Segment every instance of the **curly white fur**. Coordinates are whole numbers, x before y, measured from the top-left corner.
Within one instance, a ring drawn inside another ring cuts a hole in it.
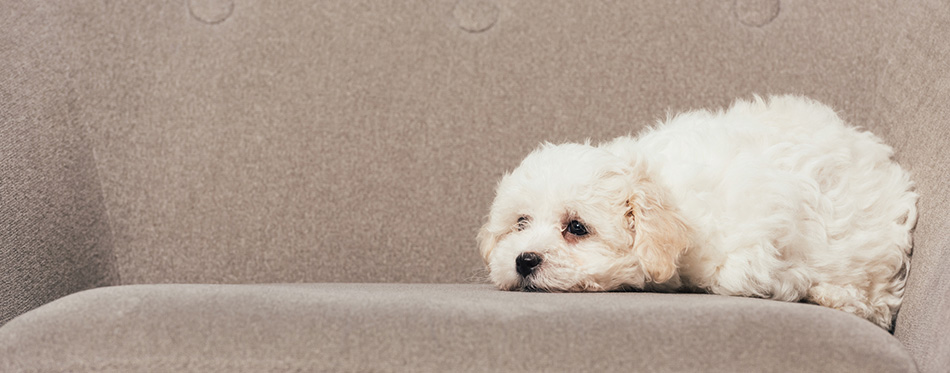
[[[911,232],[916,222],[916,195],[907,173],[891,160],[893,150],[872,134],[846,125],[831,108],[812,100],[794,96],[774,96],[768,100],[738,101],[726,111],[696,111],[678,115],[634,137],[622,137],[598,146],[587,144],[542,145],[501,181],[488,220],[478,235],[480,250],[490,270],[490,280],[503,290],[598,291],[625,289],[668,291],[700,290],[718,294],[811,302],[856,314],[888,329],[900,305],[912,246]],[[535,252],[542,261],[530,274],[522,275],[516,269],[517,256]],[[585,235],[573,235],[566,225],[577,220],[590,232]]]

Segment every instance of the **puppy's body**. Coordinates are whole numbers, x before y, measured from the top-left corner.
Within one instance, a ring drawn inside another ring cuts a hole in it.
[[[829,107],[801,97],[783,96],[750,102],[738,101],[726,112],[698,111],[679,115],[636,137],[623,137],[597,147],[577,144],[546,145],[528,156],[521,166],[502,180],[488,221],[480,234],[480,245],[494,283],[504,289],[536,289],[552,291],[597,291],[629,288],[670,291],[696,288],[718,294],[761,297],[789,301],[805,300],[859,315],[887,329],[900,304],[911,247],[911,230],[916,220],[916,198],[907,173],[891,160],[892,150],[872,134],[847,127]],[[525,259],[524,253],[537,254],[539,264]]]

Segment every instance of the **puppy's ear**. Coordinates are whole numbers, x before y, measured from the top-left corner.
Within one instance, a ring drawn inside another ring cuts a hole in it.
[[[633,252],[637,256],[643,270],[650,280],[656,283],[662,283],[668,281],[675,275],[679,256],[687,251],[690,244],[689,229],[684,220],[679,213],[668,201],[665,191],[659,186],[647,179],[641,179],[635,184],[627,202],[628,206],[627,219],[630,229],[634,230],[634,239]]]
[[[499,240],[499,236],[494,234],[488,229],[490,223],[485,223],[481,228],[477,236],[478,246],[484,262],[487,266],[489,262],[489,256]]]

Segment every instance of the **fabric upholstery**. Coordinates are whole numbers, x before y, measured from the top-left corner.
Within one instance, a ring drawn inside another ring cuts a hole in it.
[[[903,1],[889,0],[819,2],[768,0],[578,2],[486,0],[282,2],[214,0],[164,1],[8,1],[0,15],[0,323],[68,293],[103,285],[186,282],[221,283],[318,282],[478,282],[483,274],[473,238],[491,199],[496,180],[541,141],[597,141],[633,132],[673,111],[721,105],[755,93],[801,93],[831,104],[849,122],[871,129],[895,147],[897,160],[913,172],[921,197],[913,263],[895,335],[925,373],[946,371],[950,365],[950,235],[948,127],[950,96],[950,3],[941,0]],[[77,328],[85,316],[107,323],[106,315],[55,313],[63,305],[82,303],[83,295],[38,309],[0,331],[10,347],[14,331],[44,327],[29,320]],[[673,303],[707,298],[634,295]],[[245,287],[235,299],[269,298]],[[499,293],[485,296],[492,302],[521,301]],[[355,301],[347,307],[364,316],[381,309],[361,309]],[[93,294],[134,297],[121,288]],[[745,333],[765,333],[776,326],[764,323]],[[61,331],[77,342],[82,328]],[[157,303],[190,304],[170,295]],[[147,349],[147,334],[139,334],[138,349]],[[667,338],[667,330],[653,329],[652,338]],[[497,347],[529,350],[506,342]]]
[[[63,37],[68,20],[33,3],[5,3],[0,16],[0,148],[0,325],[20,314],[65,295],[88,288],[118,283],[111,238],[100,191],[91,147],[76,119],[74,87],[69,84],[69,62],[62,50],[69,47]]]
[[[103,288],[71,295],[9,323],[0,334],[0,369],[7,372],[29,369],[48,371],[132,372],[141,371],[265,372],[270,371],[630,371],[777,372],[915,372],[912,359],[896,338],[870,323],[849,314],[812,305],[696,294],[686,295],[640,293],[549,294],[498,291],[486,285],[396,284],[316,284],[312,285],[146,285]]]
[[[888,61],[879,48],[887,39],[888,2],[783,2],[775,18],[767,2],[647,1],[620,2],[404,1],[270,2],[193,0],[188,2],[87,2],[72,6],[83,28],[77,32],[79,97],[77,104],[97,154],[103,191],[115,234],[116,255],[123,283],[200,282],[230,283],[351,281],[468,282],[478,277],[483,264],[474,249],[474,235],[486,214],[497,179],[542,141],[602,140],[636,131],[672,110],[721,105],[756,92],[804,93],[830,103],[856,123],[865,123],[878,75]]]
[[[890,58],[886,68],[879,73],[880,81],[872,108],[880,132],[897,148],[897,159],[911,171],[920,195],[918,224],[915,234],[915,248],[903,304],[894,334],[903,341],[917,360],[922,372],[950,372],[950,254],[950,196],[950,124],[950,42],[950,2],[935,3],[902,3],[890,10],[896,15],[893,20],[894,28],[901,31],[889,36],[892,40],[883,52]]]

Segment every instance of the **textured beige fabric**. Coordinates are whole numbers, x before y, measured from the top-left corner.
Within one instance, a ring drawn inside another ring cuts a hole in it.
[[[125,283],[176,282],[371,281],[466,282],[476,278],[481,265],[471,239],[486,210],[496,179],[540,141],[603,139],[632,132],[673,110],[722,104],[752,93],[803,93],[834,105],[849,122],[869,127],[900,147],[899,159],[927,159],[933,148],[915,147],[917,136],[900,137],[905,126],[926,137],[936,122],[917,128],[901,113],[945,104],[899,78],[907,74],[932,85],[931,76],[941,71],[939,24],[948,17],[945,3],[736,1],[708,2],[553,2],[453,1],[439,2],[241,3],[196,1],[141,7],[139,3],[83,4],[82,62],[80,107],[99,159],[100,173],[116,236],[118,262]],[[931,263],[915,266],[910,293],[922,294],[915,284],[939,267],[939,249],[924,221],[917,256]],[[923,356],[943,356],[950,343],[904,337]],[[944,174],[931,172],[923,161],[914,174],[923,187],[938,185]],[[931,189],[925,189],[922,216],[942,216],[946,204],[927,202]],[[937,324],[932,311],[914,324],[925,335]]]
[[[554,294],[497,291],[487,285],[315,284],[311,285],[149,285],[102,288],[69,296],[9,323],[0,337],[0,369],[6,372],[27,368],[43,371],[133,372],[138,371],[264,372],[307,371],[426,371],[481,372],[522,371],[747,372],[916,372],[912,360],[896,338],[872,324],[846,313],[810,305],[723,296],[638,293]]]
[[[915,235],[915,250],[902,308],[894,334],[903,341],[917,360],[922,372],[950,372],[950,254],[950,183],[950,85],[950,6],[948,2],[930,4],[904,3],[893,9],[895,32],[883,53],[889,56],[889,63],[879,74],[881,78],[872,108],[879,131],[897,147],[897,159],[912,172],[920,193],[918,226]]]
[[[111,240],[89,142],[75,121],[75,92],[68,79],[69,63],[62,52],[66,48],[63,28],[69,21],[63,17],[49,14],[35,4],[5,4],[0,12],[0,142],[0,326],[17,315],[65,295],[84,289],[118,282]],[[34,23],[45,14],[44,23]]]
[[[882,3],[854,2],[785,3],[770,23],[768,4],[737,2],[514,2],[504,1],[236,2],[229,12],[199,0],[143,5],[136,1],[82,4],[82,17],[78,104],[95,148],[105,197],[112,221],[123,283],[355,281],[468,282],[482,267],[473,242],[499,177],[541,141],[601,140],[632,132],[673,110],[728,103],[738,96],[772,92],[806,93],[836,106],[847,117],[861,124],[887,57],[881,55],[887,11]]]
[[[280,2],[213,0],[164,1],[8,1],[0,15],[0,322],[60,296],[100,284],[182,282],[477,282],[481,265],[473,238],[491,199],[496,180],[540,141],[601,140],[636,131],[670,111],[720,105],[756,93],[803,93],[832,105],[851,123],[868,127],[896,147],[898,160],[911,170],[922,194],[913,265],[895,334],[925,372],[944,372],[950,364],[950,235],[949,153],[950,137],[950,3],[939,0],[904,2],[892,0],[814,2],[770,0],[578,2],[485,0]]]

